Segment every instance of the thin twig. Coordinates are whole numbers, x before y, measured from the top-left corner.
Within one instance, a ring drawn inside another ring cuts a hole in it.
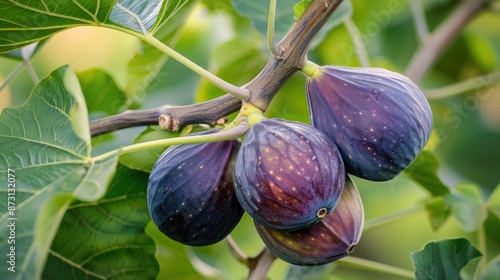
[[[422,2],[422,0],[409,0],[412,14],[417,32],[418,35],[421,41],[424,41],[427,37],[429,33],[429,31],[426,18],[425,13]]]
[[[427,37],[412,58],[406,69],[405,73],[415,84],[420,84],[425,75],[436,61],[438,57],[471,20],[480,12],[485,5],[485,0],[465,0],[434,32]]]
[[[9,85],[9,84],[23,69],[25,65],[22,63],[21,63],[10,73],[2,83],[0,83],[0,92]]]

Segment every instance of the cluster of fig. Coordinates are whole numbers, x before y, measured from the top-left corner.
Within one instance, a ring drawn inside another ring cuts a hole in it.
[[[400,74],[377,68],[347,68],[327,66],[323,67],[308,63],[302,71],[308,75],[306,87],[311,125],[280,119],[268,119],[257,113],[259,117],[248,117],[250,126],[242,142],[238,139],[216,142],[170,146],[159,158],[150,174],[147,195],[150,214],[158,229],[169,237],[186,245],[199,246],[214,244],[225,238],[236,227],[245,211],[253,218],[256,230],[266,245],[276,256],[289,263],[301,265],[320,265],[345,257],[353,252],[361,236],[364,218],[362,201],[350,175],[374,181],[382,181],[392,179],[410,165],[428,141],[432,126],[432,114],[425,96],[410,80]],[[219,129],[212,129],[198,134],[214,133]]]

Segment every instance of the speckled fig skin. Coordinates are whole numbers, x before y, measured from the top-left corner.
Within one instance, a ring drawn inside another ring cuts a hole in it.
[[[289,263],[299,265],[322,265],[339,259],[353,253],[360,239],[364,222],[364,215],[362,202],[359,194],[354,184],[349,177],[346,177],[346,184],[339,202],[333,212],[324,217],[320,222],[308,228],[292,232],[282,231],[268,228],[255,222],[255,226],[259,234],[266,245],[277,257]]]
[[[343,158],[347,172],[356,176],[373,181],[385,181],[393,178],[410,165],[426,144],[430,136],[432,128],[432,113],[428,101],[419,88],[403,75],[380,68],[351,68],[327,66],[321,68],[307,79],[306,88],[310,114],[311,124],[329,136],[336,144]]]
[[[238,139],[220,142],[182,145],[171,146],[159,157],[150,174],[147,191],[147,200],[151,217],[155,224],[161,232],[172,239],[184,244],[194,246],[200,246],[213,244],[225,238],[239,222],[244,212],[234,193],[232,175],[236,155],[240,145]],[[211,131],[193,134],[207,134],[217,130]]]
[[[342,160],[338,151],[333,142],[318,130],[305,124],[277,119],[264,119],[253,125],[248,132],[236,159],[234,172],[235,192],[241,205],[250,216],[260,223],[272,228],[286,230],[295,230],[307,227],[317,222],[334,208],[337,203],[343,188],[345,180],[345,172]]]

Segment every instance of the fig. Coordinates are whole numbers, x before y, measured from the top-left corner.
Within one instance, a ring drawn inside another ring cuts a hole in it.
[[[400,74],[379,68],[354,68],[325,66],[319,68],[307,79],[306,88],[311,125],[317,128],[330,137],[336,144],[343,158],[346,170],[350,174],[373,181],[385,181],[393,178],[410,165],[426,144],[430,136],[432,128],[432,114],[430,106],[426,98],[420,89],[406,77]]]
[[[184,244],[194,246],[200,246],[213,244],[225,238],[239,222],[244,212],[234,193],[232,174],[234,167],[234,161],[240,145],[239,139],[219,142],[170,146],[158,159],[150,174],[147,191],[147,200],[151,218],[161,232],[172,239]],[[193,135],[211,133],[217,131],[213,129],[208,131],[193,133]]]
[[[273,229],[264,226],[254,221],[255,226],[261,238],[274,255],[289,263],[299,265],[322,265],[337,260],[353,253],[360,239],[364,222],[364,215],[362,202],[356,187],[350,178],[346,175],[346,181],[344,189],[339,202],[333,212],[327,215],[318,223],[308,228],[291,232]]]
[[[334,143],[318,130],[306,124],[278,119],[263,119],[251,127],[247,133],[236,159],[234,173],[235,192],[240,203],[247,213],[258,222],[271,228],[287,230],[295,230],[307,227],[317,222],[333,209],[337,203],[343,188],[345,179],[345,171],[341,157]]]

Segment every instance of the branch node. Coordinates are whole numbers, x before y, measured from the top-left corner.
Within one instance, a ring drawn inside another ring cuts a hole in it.
[[[167,114],[161,114],[158,121],[160,127],[174,132],[178,131],[180,127],[180,123],[178,119],[173,118],[169,115]]]
[[[223,124],[227,123],[228,119],[228,117],[223,117],[219,119],[218,119],[215,124],[219,125],[223,125]]]

